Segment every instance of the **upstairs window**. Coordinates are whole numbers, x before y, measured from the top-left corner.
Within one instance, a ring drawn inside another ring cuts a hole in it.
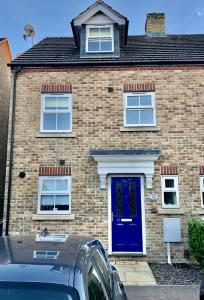
[[[86,35],[87,36],[86,41],[86,52],[91,52],[95,53],[102,52],[113,52],[114,48],[113,41],[113,27],[112,25],[98,26],[94,26],[90,25],[92,26],[87,26]]]
[[[71,95],[69,94],[43,94],[42,97],[41,121],[41,132],[71,132],[72,130],[72,106]]]
[[[179,208],[179,197],[178,180],[178,176],[162,176],[161,178],[162,196],[163,208]]]
[[[124,102],[125,100],[124,111],[124,126],[156,126],[155,109],[155,93],[151,92],[146,92],[144,93],[127,93],[126,92]]]

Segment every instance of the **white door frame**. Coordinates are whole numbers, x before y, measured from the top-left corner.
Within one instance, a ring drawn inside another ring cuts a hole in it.
[[[145,214],[144,195],[144,177],[143,175],[129,174],[130,175],[124,174],[121,174],[117,175],[109,175],[108,178],[108,254],[111,255],[138,255],[146,255],[146,235],[145,218]],[[143,248],[143,252],[112,252],[112,207],[111,188],[111,179],[114,177],[139,177],[141,180],[140,184],[141,188],[141,207],[142,227],[142,236]]]

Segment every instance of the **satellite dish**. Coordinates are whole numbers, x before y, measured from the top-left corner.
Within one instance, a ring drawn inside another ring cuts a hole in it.
[[[33,27],[31,26],[33,25],[27,24],[24,26],[25,33],[27,33],[23,35],[23,36],[25,40],[29,37],[33,38],[32,39],[32,45],[33,43],[33,39],[35,36],[35,32]]]

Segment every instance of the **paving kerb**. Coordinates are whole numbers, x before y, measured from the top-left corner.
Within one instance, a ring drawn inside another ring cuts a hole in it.
[[[128,300],[199,300],[200,298],[200,286],[198,285],[192,286],[194,285],[188,286],[190,285],[174,286],[150,286],[145,285],[143,286],[125,286],[125,289],[127,294]]]

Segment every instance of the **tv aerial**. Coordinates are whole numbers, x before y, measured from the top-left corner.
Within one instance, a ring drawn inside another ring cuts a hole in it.
[[[25,33],[27,33],[23,35],[25,41],[26,40],[27,40],[28,37],[31,37],[32,41],[32,46],[33,44],[33,40],[35,36],[35,32],[33,27],[29,24],[26,24],[24,27]]]

